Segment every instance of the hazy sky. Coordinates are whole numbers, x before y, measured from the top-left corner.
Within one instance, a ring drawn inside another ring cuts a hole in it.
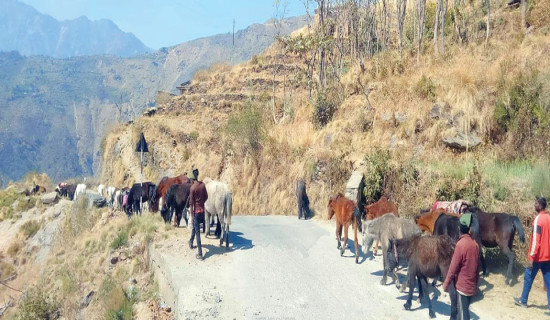
[[[200,37],[230,32],[234,18],[237,30],[242,29],[253,23],[263,22],[276,16],[275,0],[18,0],[32,6],[40,12],[50,15],[59,20],[73,19],[82,16],[86,16],[92,20],[106,18],[111,20],[126,32],[132,32],[146,45],[154,49],[173,45]],[[302,0],[281,0],[287,4],[285,17],[294,16],[305,14],[305,8]]]

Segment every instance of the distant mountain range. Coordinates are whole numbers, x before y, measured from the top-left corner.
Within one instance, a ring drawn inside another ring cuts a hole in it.
[[[27,172],[33,170],[48,173],[54,181],[76,176],[93,175],[99,168],[100,145],[105,133],[113,124],[127,121],[140,114],[148,106],[153,106],[158,90],[174,92],[177,85],[191,78],[197,70],[220,62],[239,63],[265,50],[272,43],[276,28],[272,20],[262,24],[256,24],[235,33],[235,46],[232,45],[232,34],[223,34],[199,39],[143,55],[127,58],[106,55],[84,56],[60,59],[46,56],[26,56],[15,51],[0,53],[0,160],[0,185],[19,179]],[[279,31],[285,35],[305,25],[306,17],[288,18]],[[21,34],[25,34],[25,24],[19,24]],[[16,1],[0,0],[0,4],[7,3],[13,5]],[[0,18],[7,14],[2,6]],[[76,41],[67,47],[77,48]],[[85,35],[78,40],[87,40]],[[0,39],[0,44],[4,46],[4,40]]]
[[[130,33],[123,32],[110,20],[104,19],[93,21],[84,16],[73,20],[59,21],[48,15],[42,14],[30,6],[16,0],[0,0],[0,51],[17,51],[26,56],[33,55],[43,55],[61,58],[79,56],[105,54],[126,57],[148,53],[154,51],[142,43],[137,37]]]

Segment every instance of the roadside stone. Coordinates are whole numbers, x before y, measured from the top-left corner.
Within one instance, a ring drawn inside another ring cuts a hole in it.
[[[50,192],[52,193],[43,194],[45,195],[41,196],[40,200],[42,203],[43,204],[52,204],[56,202],[58,200],[58,196],[57,192]]]

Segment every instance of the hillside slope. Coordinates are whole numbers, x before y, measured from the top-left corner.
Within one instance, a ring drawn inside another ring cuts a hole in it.
[[[384,193],[398,202],[405,215],[412,215],[435,200],[464,198],[489,210],[501,210],[521,214],[528,226],[533,195],[550,194],[547,136],[550,80],[547,55],[550,49],[547,29],[537,26],[530,28],[526,35],[518,25],[522,19],[519,11],[500,8],[493,13],[494,26],[489,44],[485,44],[485,31],[472,24],[468,43],[461,45],[448,37],[445,56],[435,56],[430,39],[425,41],[421,62],[417,63],[414,41],[405,47],[402,60],[395,49],[377,55],[360,65],[344,60],[345,67],[333,93],[323,93],[314,86],[310,100],[307,75],[308,52],[292,53],[277,43],[260,56],[233,68],[218,68],[196,75],[186,93],[158,106],[164,109],[152,118],[141,118],[134,124],[115,128],[107,138],[101,179],[117,186],[128,185],[138,179],[138,159],[131,148],[142,130],[151,148],[145,173],[147,180],[159,181],[162,176],[188,172],[194,164],[206,176],[227,181],[233,189],[235,212],[239,214],[294,214],[294,188],[296,179],[304,177],[315,213],[324,216],[329,195],[343,190],[351,170],[362,170],[367,176],[367,200],[372,201]],[[469,152],[454,152],[442,140],[455,137],[461,134],[474,136],[484,143]],[[512,109],[531,105],[541,109],[540,118],[530,120],[530,129],[516,125]],[[331,104],[337,110],[326,126],[315,126],[316,107]],[[483,9],[476,6],[471,8],[471,21],[484,21]],[[536,88],[532,97],[527,94],[516,95],[517,88]],[[505,108],[509,123],[500,118],[498,108]],[[295,39],[306,38],[308,31],[304,29]],[[539,12],[536,6],[529,15],[530,20]],[[367,102],[364,91],[370,91]]]

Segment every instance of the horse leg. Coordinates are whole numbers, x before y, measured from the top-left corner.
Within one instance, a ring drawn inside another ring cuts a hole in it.
[[[340,249],[341,247],[341,239],[342,227],[340,223],[338,221],[336,224],[336,237],[338,242],[337,249]]]
[[[380,244],[380,242],[381,241],[377,240],[376,239],[375,246],[373,254],[375,256],[377,255],[377,251]]]
[[[205,236],[206,237],[210,235],[210,222],[211,216],[209,212],[205,210],[205,219],[203,227],[203,232],[205,227],[206,227]]]
[[[407,276],[409,291],[407,297],[406,304],[405,302],[404,307],[407,311],[411,309],[411,305],[413,293],[414,287],[415,289],[416,272],[415,268],[409,262]]]
[[[355,261],[357,265],[359,263],[358,258],[358,245],[357,228],[358,230],[357,220],[354,219],[354,223],[353,227],[354,231],[354,237],[355,255]]]
[[[501,246],[501,250],[508,258],[508,266],[506,275],[505,284],[511,286],[512,282],[512,272],[515,255],[512,249],[507,246]]]
[[[420,282],[421,282],[421,286],[425,286],[426,290],[424,291],[423,292],[424,296],[426,297],[428,301],[429,317],[431,318],[435,318],[435,313],[432,308],[431,300],[429,296],[429,288],[427,282],[427,278],[424,276],[422,276]]]
[[[349,223],[344,226],[344,243],[342,247],[340,249],[341,256],[342,256],[347,248],[348,236]]]
[[[217,238],[221,238],[221,225],[219,217],[218,218],[216,223],[216,227],[215,234]]]
[[[389,267],[388,265],[388,261],[387,248],[383,248],[383,270],[383,276],[380,282],[381,285],[386,285],[387,279],[387,275]]]
[[[419,295],[418,296],[418,300],[417,300],[419,304],[420,304],[424,295],[424,290],[428,290],[429,293],[429,288],[425,287],[422,286],[421,278],[417,277],[418,287],[418,291]],[[414,281],[413,284],[414,286]]]

